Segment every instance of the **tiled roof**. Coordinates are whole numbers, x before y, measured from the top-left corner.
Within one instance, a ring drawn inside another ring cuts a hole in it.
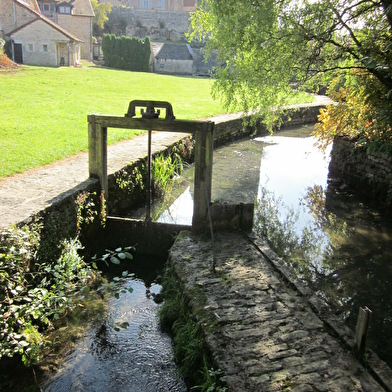
[[[181,60],[193,60],[192,55],[188,47],[188,45],[174,44],[167,44],[165,43],[155,57],[156,59],[160,59]]]
[[[68,3],[74,7],[73,10],[73,15],[79,15],[93,17],[95,16],[93,9],[91,5],[90,0],[72,0],[68,2]]]
[[[16,3],[29,10],[29,11],[37,16],[37,18],[19,27],[8,33],[6,34],[10,36],[18,31],[22,30],[22,29],[38,20],[41,20],[64,35],[72,40],[80,42],[84,42],[78,38],[52,21],[48,18],[47,18],[39,12],[36,11],[30,8],[24,1],[20,0],[12,0]]]

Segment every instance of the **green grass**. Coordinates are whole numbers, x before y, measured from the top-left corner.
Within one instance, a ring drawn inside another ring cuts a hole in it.
[[[94,114],[125,115],[129,102],[135,99],[168,101],[172,104],[174,113],[177,119],[195,119],[208,117],[225,112],[221,104],[213,100],[210,93],[213,82],[209,79],[160,75],[149,73],[137,73],[92,66],[84,62],[82,68],[61,67],[55,68],[25,66],[15,71],[0,71],[0,178],[50,163],[88,149],[87,126],[87,115]],[[138,131],[115,129],[109,129],[108,136],[108,144],[133,137]]]

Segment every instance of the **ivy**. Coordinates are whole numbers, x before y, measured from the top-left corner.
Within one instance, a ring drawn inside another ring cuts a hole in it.
[[[44,332],[57,320],[78,305],[77,299],[82,297],[86,288],[99,274],[93,271],[78,254],[81,246],[79,239],[65,240],[60,244],[61,256],[53,262],[44,261],[37,258],[37,253],[40,243],[40,225],[34,226],[34,230],[27,227],[20,229],[12,228],[0,232],[0,358],[19,356],[26,366],[37,361],[44,346]]]

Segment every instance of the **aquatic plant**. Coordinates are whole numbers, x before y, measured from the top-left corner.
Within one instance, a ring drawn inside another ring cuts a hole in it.
[[[162,197],[165,193],[170,191],[171,180],[177,175],[182,173],[183,169],[182,161],[180,155],[176,152],[176,148],[172,152],[172,154],[166,157],[162,154],[155,156],[152,165],[152,173],[151,171],[153,197],[159,198]]]
[[[175,275],[173,267],[168,265],[165,270],[162,281],[162,293],[164,297],[164,302],[158,311],[162,329],[169,332],[172,336],[174,348],[175,360],[179,367],[181,374],[193,390],[208,392],[226,392],[225,378],[221,370],[214,369],[204,343],[204,333],[199,322],[193,319],[189,307],[189,302],[182,293],[180,284]]]

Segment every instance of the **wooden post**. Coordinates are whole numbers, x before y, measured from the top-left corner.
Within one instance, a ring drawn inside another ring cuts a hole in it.
[[[96,122],[96,116],[91,114],[88,118],[88,133],[89,155],[89,176],[100,179],[101,188],[104,192],[105,197],[107,200],[108,193],[107,170],[107,128],[101,126],[101,124]]]
[[[207,122],[203,124],[203,129],[196,132],[195,139],[195,164],[194,187],[194,206],[192,224],[192,232],[201,232],[208,228],[208,207],[211,201],[212,175],[213,153],[213,130],[214,124],[211,122]]]
[[[359,309],[355,335],[356,343],[359,357],[362,358],[365,352],[366,341],[371,317],[372,311],[366,307],[364,309],[362,308]]]

